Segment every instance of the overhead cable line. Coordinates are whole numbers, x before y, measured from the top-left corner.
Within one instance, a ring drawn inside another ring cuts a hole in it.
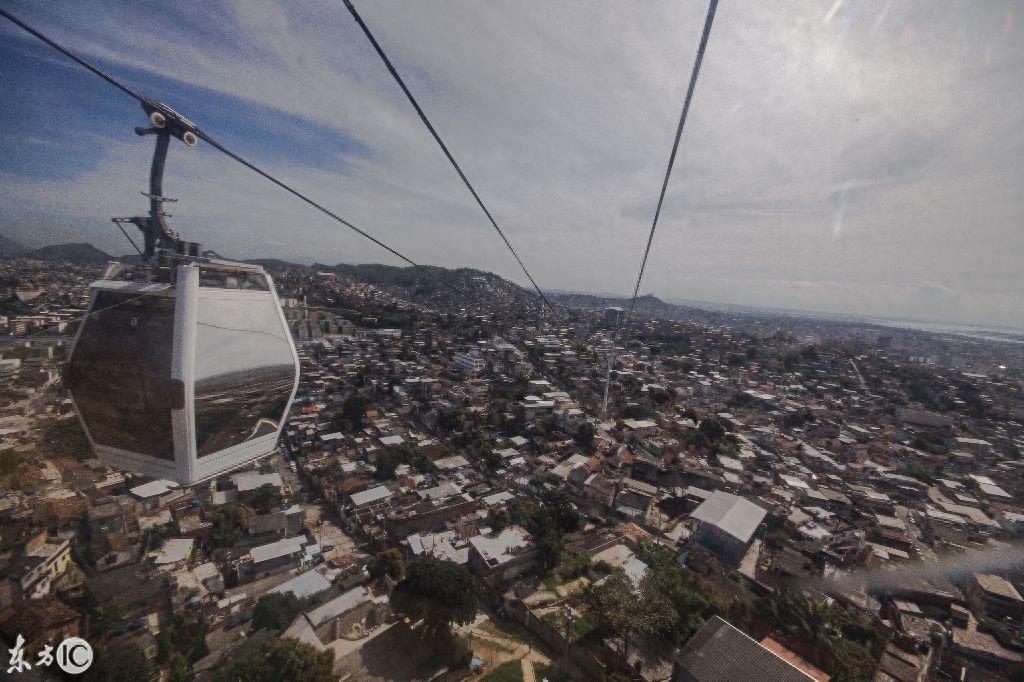
[[[396,257],[416,268],[465,299],[469,298],[467,293],[422,265],[419,264],[334,212],[228,149],[202,130],[195,128],[196,135],[213,147],[338,222],[379,246]],[[153,100],[142,95],[32,27],[0,7],[0,15],[125,93],[143,104],[153,104]]]
[[[552,305],[539,286],[499,225],[442,139],[378,42],[350,0],[343,0],[356,22],[360,27],[384,64],[407,98],[424,124],[486,216],[526,275],[544,304],[552,311]]]
[[[709,0],[709,5],[703,30],[678,124],[653,219],[629,308],[623,324],[628,325],[635,306],[636,301],[665,197],[684,126],[689,110],[711,29],[718,2],[718,0]]]
[[[673,168],[683,130],[687,117],[712,26],[718,0],[710,0],[701,38],[698,47],[681,113],[677,127],[673,144],[665,173],[643,256],[629,307],[624,319],[619,321],[617,331],[621,335],[621,330],[628,327],[634,310],[642,280],[652,245],[654,236],[663,205],[669,181]],[[610,374],[616,355],[613,340],[613,347],[609,359],[604,390],[602,409],[602,417],[606,415],[607,409]]]

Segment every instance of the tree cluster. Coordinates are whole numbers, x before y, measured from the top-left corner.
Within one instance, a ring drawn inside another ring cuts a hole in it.
[[[432,460],[410,443],[405,443],[399,446],[389,447],[377,455],[375,462],[374,478],[381,480],[387,480],[395,477],[398,466],[403,465],[409,465],[416,471],[420,473],[431,473],[437,470]]]
[[[278,682],[283,679],[292,682],[331,682],[336,679],[333,673],[334,653],[329,649],[319,652],[311,646],[290,638],[270,639],[244,656],[230,660],[225,666],[216,671],[213,678],[215,682]]]
[[[343,403],[341,412],[335,415],[332,421],[332,426],[337,430],[349,433],[357,431],[361,429],[365,418],[366,411],[370,408],[371,404],[361,392],[355,391]]]
[[[253,610],[252,626],[254,630],[265,629],[278,632],[284,631],[305,608],[308,604],[304,600],[300,600],[291,592],[283,593],[268,593],[259,598]]]
[[[545,573],[556,567],[561,561],[565,545],[564,534],[578,529],[581,517],[572,504],[566,491],[562,489],[553,489],[543,492],[540,501],[516,499],[509,507],[509,514],[512,521],[526,529],[532,536],[538,551],[537,560],[541,572]]]
[[[391,603],[395,609],[415,622],[423,620],[425,638],[448,635],[452,624],[467,624],[476,616],[479,596],[479,586],[465,566],[440,560],[430,556],[416,556],[405,565],[405,576],[396,586],[391,595]]]
[[[219,547],[233,547],[246,532],[248,519],[252,512],[247,506],[239,502],[236,502],[209,508],[205,511],[207,519],[212,522],[212,542]]]
[[[405,559],[402,553],[398,550],[393,548],[389,548],[377,554],[368,566],[368,572],[371,577],[375,579],[385,576],[387,576],[394,580],[401,580],[405,572]]]
[[[885,640],[868,622],[835,603],[785,591],[775,591],[755,602],[754,608],[761,618],[776,625],[783,634],[808,643],[814,647],[825,662],[825,667],[833,679],[842,682],[859,682],[873,679],[875,666],[885,647]]]
[[[157,662],[167,666],[170,673],[169,677],[172,682],[184,682],[188,677],[191,664],[210,653],[205,640],[207,632],[206,626],[202,622],[186,620],[183,615],[174,615],[171,620],[162,627],[157,637]]]
[[[619,568],[595,566],[595,571],[606,576],[600,584],[589,588],[585,593],[587,612],[596,624],[599,633],[620,639],[627,654],[630,641],[636,634],[649,634],[664,638],[678,646],[684,644],[704,623],[707,618],[724,611],[723,607],[707,597],[696,574],[678,563],[674,552],[657,544],[644,548],[640,556],[650,568],[637,585]]]

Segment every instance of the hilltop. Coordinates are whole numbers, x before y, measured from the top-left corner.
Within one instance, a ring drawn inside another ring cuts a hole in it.
[[[66,261],[78,263],[103,263],[115,259],[111,255],[87,243],[69,243],[48,246],[26,251],[16,255],[23,258],[46,261]]]
[[[535,308],[538,303],[536,293],[494,273],[466,267],[452,268],[429,265],[423,268],[378,264],[322,264],[304,265],[273,258],[253,258],[243,262],[260,265],[275,276],[288,272],[330,272],[341,278],[377,287],[400,299],[441,310],[450,310],[478,306],[511,306],[517,308]],[[87,243],[72,243],[52,245],[30,250],[15,242],[0,236],[0,255],[53,262],[65,261],[83,264],[102,264],[110,260],[137,263],[138,255],[115,257]],[[547,291],[546,295],[555,304],[578,310],[600,310],[611,305],[626,307],[629,302],[628,298],[581,293]],[[638,297],[635,314],[644,317],[678,318],[685,311],[691,314],[695,309],[666,302],[652,295]],[[456,289],[465,293],[462,297],[437,280],[448,282]],[[211,252],[210,257],[220,257]]]

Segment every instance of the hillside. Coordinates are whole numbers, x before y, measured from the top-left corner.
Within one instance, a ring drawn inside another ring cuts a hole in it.
[[[276,276],[287,270],[333,272],[343,278],[379,287],[402,299],[441,310],[464,308],[468,302],[485,308],[504,305],[533,307],[538,304],[535,293],[496,274],[471,268],[449,268],[438,266],[425,266],[426,270],[468,295],[468,299],[457,295],[417,267],[373,264],[302,265],[271,258],[253,258],[243,262],[260,265]],[[70,261],[80,263],[103,263],[115,258],[87,243],[68,243],[28,250],[0,235],[0,254],[49,261]],[[657,317],[671,319],[698,315],[719,317],[707,311],[665,302],[652,295],[638,297],[635,314],[642,317]],[[600,311],[608,305],[629,306],[628,298],[595,295],[578,292],[550,292],[546,295],[555,303],[572,309]],[[139,256],[132,255],[119,257],[122,262],[139,263]],[[4,247],[9,244],[22,249],[20,253],[4,253]]]
[[[402,287],[433,286],[438,283],[421,269],[410,266],[394,266],[378,264],[363,264],[357,265],[340,264],[333,266],[314,265],[319,270],[329,270],[350,278],[383,287],[394,286]],[[475,281],[506,288],[511,292],[522,292],[523,288],[492,273],[469,268],[461,268],[451,269],[439,266],[423,266],[429,272],[456,285],[466,286]]]
[[[22,258],[47,261],[68,261],[82,263],[103,263],[113,259],[111,255],[104,252],[87,243],[69,243],[46,246],[19,254]]]

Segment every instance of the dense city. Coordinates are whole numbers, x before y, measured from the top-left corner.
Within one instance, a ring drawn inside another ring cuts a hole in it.
[[[106,255],[74,244],[0,261],[4,300],[0,429],[0,635],[24,652],[24,675],[48,673],[36,659],[47,643],[77,634],[97,652],[91,679],[246,680],[264,664],[284,679],[701,680],[725,660],[739,679],[808,680],[1020,679],[1024,671],[1024,576],[1020,565],[1024,527],[1024,344],[814,318],[723,313],[642,299],[630,328],[622,329],[623,301],[565,294],[543,312],[525,290],[485,272],[450,271],[472,301],[451,297],[406,269],[381,266],[301,266],[268,261],[302,365],[298,391],[274,454],[190,487],[110,469],[94,458],[62,379],[62,367]]]

